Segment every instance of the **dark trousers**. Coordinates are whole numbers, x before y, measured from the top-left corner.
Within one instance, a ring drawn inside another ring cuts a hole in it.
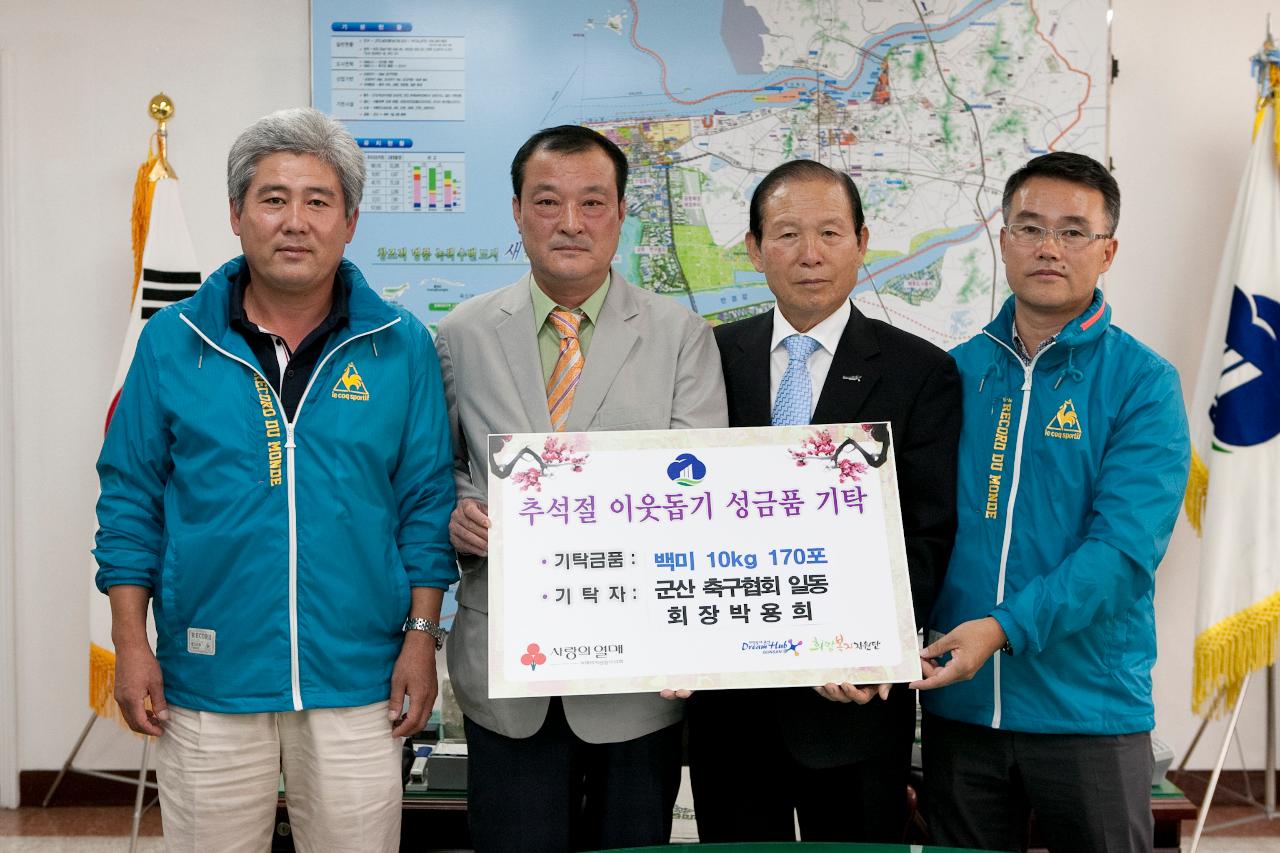
[[[1042,839],[1051,852],[1149,853],[1154,843],[1150,793],[1153,760],[1149,732],[1116,736],[1041,734],[1004,731],[953,721],[926,713],[923,722],[922,746],[925,796],[922,807],[933,841],[940,845],[1010,851],[1026,851],[1029,813],[1034,810]]]
[[[666,844],[670,838],[673,808],[680,782],[681,723],[627,742],[590,744],[577,737],[567,723],[560,699],[552,698],[545,723],[533,737],[515,740],[488,730],[468,718],[464,720],[469,752],[468,803],[470,827],[476,853],[541,853]]]
[[[887,738],[882,748],[866,759],[845,765],[818,769],[801,765],[747,706],[732,714],[701,714],[692,706],[689,711],[689,761],[696,819],[700,842],[744,842],[795,841],[795,822],[798,817],[802,841],[901,843],[907,820],[907,790],[911,748],[911,738]]]

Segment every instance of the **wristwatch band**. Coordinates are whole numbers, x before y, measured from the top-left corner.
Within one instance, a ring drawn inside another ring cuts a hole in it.
[[[402,631],[406,632],[411,631],[423,631],[433,638],[437,652],[443,648],[448,632],[435,622],[424,618],[416,617],[406,618]]]

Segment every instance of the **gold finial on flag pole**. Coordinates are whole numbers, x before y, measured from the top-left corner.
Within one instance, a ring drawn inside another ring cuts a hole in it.
[[[148,107],[149,116],[158,123],[155,138],[157,142],[157,161],[148,175],[148,181],[153,182],[165,177],[177,179],[177,175],[167,160],[167,122],[174,114],[175,108],[171,98],[166,94],[161,92],[151,98]]]
[[[134,260],[134,285],[132,298],[136,296],[137,286],[142,270],[142,256],[149,224],[151,205],[157,182],[165,178],[177,180],[177,175],[167,158],[167,124],[175,112],[173,100],[162,91],[151,98],[148,105],[148,115],[157,122],[157,128],[151,135],[148,146],[148,157],[137,170],[132,203],[132,241]]]

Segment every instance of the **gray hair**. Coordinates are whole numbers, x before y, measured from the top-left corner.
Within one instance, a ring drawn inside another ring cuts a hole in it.
[[[238,213],[242,212],[246,196],[258,163],[264,157],[275,153],[310,154],[334,168],[342,187],[345,217],[349,219],[361,202],[366,172],[364,156],[354,139],[340,122],[317,110],[310,108],[294,108],[277,111],[261,118],[244,130],[232,145],[227,161],[227,184],[229,197]]]

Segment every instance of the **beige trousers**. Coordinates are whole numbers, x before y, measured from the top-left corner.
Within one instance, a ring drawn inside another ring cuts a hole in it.
[[[171,706],[164,734],[157,739],[156,764],[166,849],[172,853],[240,852],[259,853],[269,850],[274,829],[279,774],[283,771],[286,781],[288,810],[296,849],[301,853],[399,850],[401,815],[401,738],[392,738],[385,701],[365,707],[238,715],[194,711]]]

